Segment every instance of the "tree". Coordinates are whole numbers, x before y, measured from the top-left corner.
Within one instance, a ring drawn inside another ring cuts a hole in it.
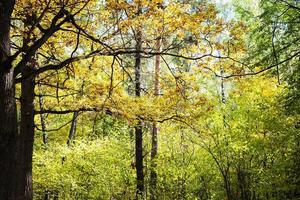
[[[48,1],[39,2],[37,1],[28,2],[18,1],[15,6],[15,1],[0,1],[1,16],[0,24],[2,28],[0,33],[1,45],[0,53],[1,57],[0,67],[1,85],[0,110],[3,115],[1,115],[0,130],[1,143],[0,147],[1,153],[0,175],[1,179],[0,190],[0,196],[5,199],[32,199],[32,193],[31,168],[33,139],[34,131],[33,99],[34,89],[34,77],[39,74],[53,70],[58,70],[69,65],[71,63],[83,59],[87,59],[100,51],[93,52],[83,55],[73,56],[73,52],[68,58],[58,60],[55,54],[60,52],[51,48],[52,56],[43,56],[42,50],[48,45],[56,47],[53,39],[58,33],[73,31],[79,35],[81,28],[76,22],[76,19],[91,1],[54,2]],[[21,105],[21,121],[20,129],[18,129],[15,90],[17,82],[22,84]],[[34,56],[41,55],[43,59],[36,62],[47,63],[41,67],[36,68]],[[10,33],[12,23],[14,34],[21,33],[12,39]],[[67,30],[63,27],[68,24],[74,28]],[[16,50],[11,55],[11,42]],[[76,51],[79,44],[73,45]],[[14,17],[11,16],[14,9]],[[30,11],[33,7],[36,9]]]
[[[18,150],[16,143],[17,137],[18,136],[17,129],[17,115],[15,97],[14,69],[13,69],[10,57],[11,56],[10,39],[10,31],[11,17],[13,10],[15,2],[11,0],[12,1],[0,1],[0,26],[2,27],[0,31],[0,82],[0,112],[2,113],[0,119],[0,157],[1,161],[0,166],[0,195],[5,199],[17,199],[18,197],[16,190],[17,177],[14,175],[17,170],[18,172],[17,163],[17,159],[16,154]]]
[[[150,190],[151,200],[156,199],[156,191],[157,179],[156,166],[157,168],[156,162],[158,151],[158,133],[159,131],[157,122],[153,122],[152,129],[151,148],[151,162],[150,183]],[[155,58],[154,80],[154,94],[155,96],[159,96],[160,88],[160,70],[161,60],[160,55],[156,55]],[[158,52],[160,52],[161,48],[161,41],[162,39],[159,35],[156,42],[156,47]]]

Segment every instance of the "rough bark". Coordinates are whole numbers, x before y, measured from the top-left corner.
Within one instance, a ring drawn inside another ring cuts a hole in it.
[[[17,162],[16,157],[17,147],[16,143],[18,134],[17,123],[17,118],[15,98],[15,92],[14,83],[13,70],[3,71],[3,66],[1,66],[0,71],[0,134],[0,197],[3,199],[14,199],[15,192],[15,173],[17,170]]]
[[[25,80],[21,84],[21,117],[20,130],[19,141],[18,146],[20,150],[18,157],[19,158],[20,174],[20,179],[18,185],[18,192],[20,195],[21,199],[25,200],[29,200],[33,198],[32,177],[32,160],[34,137],[34,95],[35,81],[34,76],[30,78]],[[27,66],[22,74],[26,76],[26,73],[31,73],[32,68]]]
[[[155,194],[157,182],[156,163],[155,159],[157,155],[158,149],[158,142],[157,138],[158,132],[158,127],[156,122],[154,122],[153,125],[152,132],[151,161],[150,181],[150,199],[152,200],[156,199],[156,194]],[[160,55],[156,55],[155,60],[155,67],[154,86],[154,95],[157,96],[159,95],[160,81],[159,82],[160,68]],[[156,48],[157,52],[160,52],[161,46],[161,38],[158,38],[156,42]]]
[[[1,199],[17,199],[18,196],[15,185],[17,178],[15,174],[17,167],[17,162],[16,157],[17,147],[16,143],[18,134],[17,121],[17,117],[15,97],[15,87],[13,70],[10,59],[10,28],[11,16],[14,6],[15,1],[9,0],[0,0],[0,195]]]

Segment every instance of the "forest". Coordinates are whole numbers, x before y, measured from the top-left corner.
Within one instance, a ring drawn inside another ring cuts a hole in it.
[[[0,200],[197,200],[300,200],[300,0],[0,0]]]

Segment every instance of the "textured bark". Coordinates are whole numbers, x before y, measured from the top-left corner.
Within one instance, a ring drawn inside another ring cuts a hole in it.
[[[143,162],[143,138],[142,123],[143,122],[139,121],[135,128],[135,138],[136,168],[137,188],[137,198],[139,198],[139,196],[143,196],[144,187],[144,183]],[[137,30],[136,37],[136,48],[137,52],[135,56],[135,93],[136,97],[140,97],[141,95],[141,56],[139,52],[141,51],[142,47],[142,34],[140,30]]]
[[[12,69],[8,71],[3,71],[3,66],[1,66],[0,71],[0,134],[0,195],[1,199],[15,199],[15,193],[16,195],[15,186],[15,181],[17,177],[15,177],[15,173],[17,170],[17,162],[16,157],[17,147],[16,143],[18,134],[17,123],[17,118],[15,98],[15,90],[13,73]]]
[[[25,200],[29,200],[33,198],[32,179],[32,160],[34,137],[34,99],[35,93],[34,95],[35,82],[34,77],[22,81],[21,86],[21,117],[20,130],[19,141],[18,145],[20,150],[18,157],[19,158],[20,174],[20,179],[18,182],[18,192],[22,197],[21,199]],[[32,68],[26,67],[22,75],[26,76],[26,73],[31,73]]]
[[[155,159],[157,155],[158,149],[158,138],[157,140],[158,130],[157,123],[155,122],[153,123],[152,136],[151,156],[151,162],[150,181],[150,198],[151,200],[155,200],[156,198],[156,194],[155,194],[157,182],[156,163]],[[160,83],[159,79],[160,71],[160,55],[156,55],[155,60],[155,67],[154,86],[154,95],[157,96],[159,95]],[[161,38],[158,38],[156,42],[156,51],[159,52],[160,52],[161,46]]]
[[[13,69],[11,65],[10,57],[10,38],[9,38],[11,15],[14,5],[14,1],[10,0],[0,0],[0,198],[5,200],[9,199],[13,200],[18,199],[18,195],[16,191],[16,181],[18,177],[16,177],[17,166],[17,162],[16,157],[17,147],[16,143],[18,134],[17,121],[17,117],[15,97],[15,87]]]

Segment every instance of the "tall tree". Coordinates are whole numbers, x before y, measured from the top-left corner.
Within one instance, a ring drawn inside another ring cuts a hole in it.
[[[17,161],[16,154],[17,150],[16,141],[18,135],[17,128],[17,117],[15,96],[14,70],[10,58],[11,54],[10,37],[10,32],[11,16],[14,8],[15,2],[14,0],[1,0],[0,3],[0,72],[0,143],[0,194],[1,198],[6,199],[17,199],[18,196],[15,190],[16,183],[17,177],[14,175],[17,170]]]
[[[151,199],[156,199],[157,195],[156,193],[157,179],[156,167],[157,167],[156,163],[156,159],[158,151],[158,126],[157,122],[153,122],[152,128],[151,157],[151,163],[150,182],[150,191]],[[160,61],[160,56],[159,54],[155,56],[155,63],[154,82],[154,94],[155,96],[159,96],[160,86],[160,67],[161,59]],[[159,52],[161,51],[161,42],[162,38],[160,36],[157,38],[156,45],[156,51]]]
[[[66,58],[56,58],[62,52],[58,52],[57,44],[53,36],[64,31],[70,32],[62,27],[67,24],[71,24],[71,29],[78,31],[82,29],[77,23],[75,17],[81,14],[91,1],[88,0],[83,2],[79,1],[69,2],[54,1],[28,2],[18,1],[15,6],[15,1],[0,1],[0,82],[0,110],[1,114],[0,119],[0,196],[4,199],[32,199],[32,182],[31,174],[33,139],[34,134],[33,101],[34,87],[35,89],[34,77],[42,73],[53,70],[58,70],[67,66],[71,63],[94,56],[100,51],[98,51],[87,54],[77,55],[72,54]],[[21,83],[21,120],[20,127],[18,130],[15,90],[17,83]],[[32,68],[33,57],[42,53],[43,59],[37,61],[43,63],[42,67]],[[50,56],[43,54],[42,51],[46,44],[53,47],[50,51]],[[11,42],[10,33],[11,26],[17,35]],[[11,54],[11,46],[14,46],[14,54]],[[73,45],[76,51],[79,44],[73,44]],[[12,22],[12,14],[15,7],[14,18]],[[66,38],[62,38],[63,42],[67,42]],[[88,37],[86,33],[83,37]]]
[[[24,194],[21,198],[25,200],[29,200],[33,198],[32,179],[32,156],[33,152],[34,132],[34,99],[35,95],[34,91],[35,85],[35,80],[34,76],[33,76],[21,82],[21,113],[20,132],[17,145],[18,145],[19,151],[17,158],[18,158],[18,164],[20,168],[17,173],[20,173],[20,179],[17,184],[18,189],[17,194]],[[22,72],[24,76],[34,70],[34,65],[31,65],[26,67],[26,69]]]
[[[137,198],[141,198],[139,196],[143,197],[144,185],[144,174],[143,169],[144,171],[143,160],[143,137],[142,122],[139,118],[137,124],[135,127],[135,156],[136,164],[137,190]],[[135,95],[138,99],[141,95],[141,68],[142,62],[141,58],[142,44],[142,31],[140,27],[138,27],[136,31],[136,46],[135,48],[137,52],[135,56],[135,67],[134,65],[135,73]],[[139,6],[138,4],[138,11],[137,15],[141,14],[142,9],[140,4]]]

